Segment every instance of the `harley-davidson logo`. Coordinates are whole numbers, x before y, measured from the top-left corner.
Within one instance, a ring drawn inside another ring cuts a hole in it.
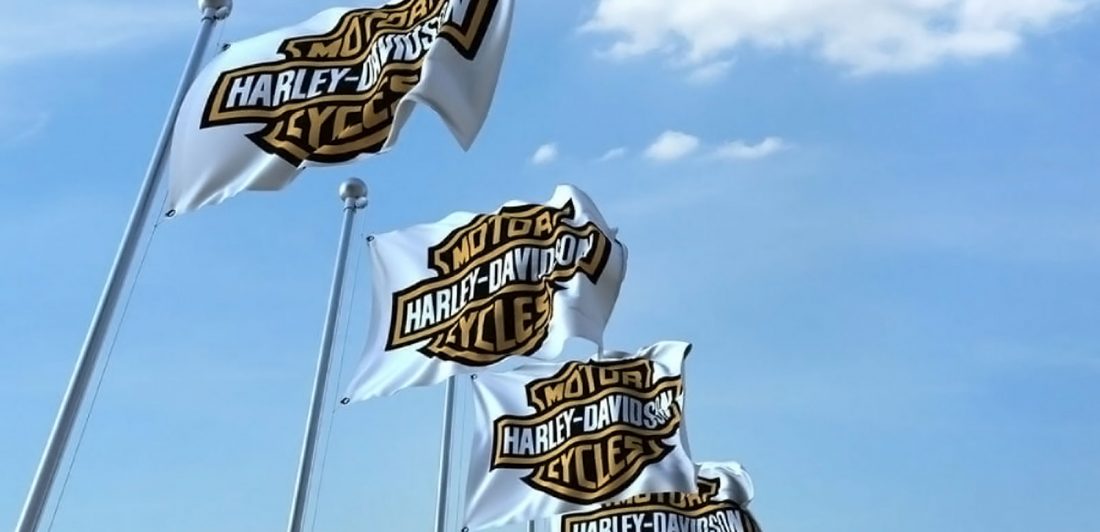
[[[553,316],[555,293],[577,275],[583,275],[594,284],[598,282],[610,258],[612,240],[591,222],[576,226],[570,224],[576,214],[574,204],[570,201],[561,207],[530,205],[505,207],[495,214],[480,215],[451,233],[439,244],[429,248],[428,267],[439,275],[394,293],[386,349],[390,350],[427,341],[418,351],[428,356],[472,366],[488,366],[510,356],[527,356],[538,351],[547,337]]]
[[[398,103],[420,82],[424,59],[437,40],[445,40],[463,57],[472,61],[477,55],[496,10],[498,0],[404,0],[386,6],[351,10],[342,16],[334,29],[325,34],[287,39],[278,49],[285,59],[242,67],[222,73],[207,101],[201,125],[205,128],[234,124],[261,124],[265,127],[247,137],[261,148],[298,167],[305,161],[328,163],[347,162],[363,154],[378,152],[390,136]]]
[[[699,477],[697,493],[661,493],[640,495],[618,502],[605,504],[596,510],[566,515],[561,518],[560,532],[621,532],[630,531],[675,532],[699,531],[716,532],[761,532],[759,525],[751,513],[735,502],[717,498],[721,487],[720,480]]]
[[[502,416],[494,424],[492,468],[530,469],[531,473],[522,479],[530,486],[560,499],[579,504],[590,504],[608,499],[623,491],[639,477],[646,467],[663,459],[675,448],[664,441],[679,429],[681,422],[682,379],[678,376],[655,380],[653,362],[642,359],[624,361],[568,363],[555,376],[530,382],[527,388],[528,403],[537,413],[527,416]]]

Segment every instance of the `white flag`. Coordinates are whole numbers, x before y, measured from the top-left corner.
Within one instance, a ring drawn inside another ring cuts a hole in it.
[[[378,8],[328,9],[303,23],[235,43],[214,58],[197,78],[185,98],[174,131],[169,162],[169,212],[184,212],[220,202],[245,190],[276,190],[285,187],[305,166],[346,163],[389,149],[418,101],[426,104],[439,113],[463,147],[469,149],[486,118],[498,80],[512,19],[513,0],[398,0]]]
[[[754,497],[753,483],[747,473],[738,462],[700,463],[696,490],[691,493],[656,493],[639,495],[623,501],[603,505],[598,509],[561,516],[557,531],[562,532],[645,531],[659,532],[663,531],[760,532],[761,528],[747,508]]]
[[[439,222],[375,236],[370,247],[373,265],[373,307],[368,344],[356,377],[350,385],[347,401],[388,395],[406,387],[433,385],[453,375],[478,371],[515,355],[546,359],[559,356],[568,337],[581,337],[602,345],[603,331],[617,299],[625,271],[626,251],[591,200],[580,189],[560,185],[546,204],[510,202],[491,214],[455,213]]]
[[[691,346],[683,342],[661,342],[633,354],[614,352],[588,362],[536,363],[508,372],[479,374],[474,381],[477,417],[470,467],[466,526],[482,528],[544,518],[565,513],[598,509],[599,505],[646,493],[694,491],[697,471],[690,458],[683,411],[684,393],[683,362]]]

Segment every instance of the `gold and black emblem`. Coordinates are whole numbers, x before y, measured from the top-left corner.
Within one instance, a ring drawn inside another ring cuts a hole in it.
[[[403,0],[383,7],[351,10],[342,16],[334,29],[324,34],[286,39],[278,49],[285,59],[243,67],[222,73],[208,98],[200,127],[205,128],[233,124],[263,124],[264,128],[247,136],[259,147],[298,167],[305,161],[336,163],[349,161],[363,154],[378,152],[391,134],[397,103],[419,83],[426,54],[438,38],[447,41],[467,60],[475,59],[496,11],[498,0]]]
[[[586,512],[569,514],[562,517],[560,532],[644,531],[655,532],[680,532],[695,531],[718,532],[762,532],[751,513],[734,501],[719,499],[720,480],[699,477],[697,493],[664,493],[639,495],[619,502],[604,504],[598,509]]]
[[[527,401],[537,413],[527,416],[502,416],[494,422],[492,468],[530,469],[532,473],[522,478],[529,486],[560,499],[579,504],[590,504],[613,497],[631,485],[647,467],[665,458],[675,447],[664,442],[680,428],[682,415],[679,399],[683,393],[681,376],[654,379],[654,362],[643,359],[623,361],[568,363],[554,376],[533,381],[527,385]]]
[[[553,298],[563,284],[581,273],[592,283],[598,283],[609,260],[612,240],[591,222],[574,227],[575,208],[571,200],[562,207],[535,205],[505,207],[495,214],[480,215],[452,232],[440,243],[428,249],[428,267],[439,276],[415,284],[394,294],[386,348],[390,350],[428,341],[419,351],[427,356],[478,367],[494,364],[508,356],[527,356],[539,350],[548,335],[553,316]]]

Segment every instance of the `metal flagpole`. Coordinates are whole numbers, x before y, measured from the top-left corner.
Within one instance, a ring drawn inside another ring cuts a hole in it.
[[[444,405],[444,416],[440,463],[439,481],[437,492],[436,525],[435,532],[443,532],[445,527],[448,485],[449,485],[450,459],[454,411],[454,401],[456,382],[453,376],[447,380]]]
[[[361,180],[353,178],[342,183],[339,190],[340,197],[344,200],[344,215],[329,298],[328,307],[322,335],[310,409],[308,413],[295,490],[287,532],[301,532],[303,525],[320,419],[323,405],[341,299],[350,239],[352,232],[356,212],[367,206],[367,187]]]
[[[232,0],[200,0],[201,26],[181,77],[173,100],[118,249],[60,408],[29,491],[16,528],[16,532],[33,532],[37,530],[89,384],[97,365],[97,361],[125,284],[161,180],[161,172],[173,128],[185,95],[194,80],[216,23],[228,17],[232,8]]]

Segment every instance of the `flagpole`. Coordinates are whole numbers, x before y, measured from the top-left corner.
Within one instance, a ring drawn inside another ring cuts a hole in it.
[[[353,178],[341,184],[339,191],[340,198],[344,200],[344,214],[329,298],[328,306],[322,336],[310,408],[308,412],[295,489],[288,526],[288,532],[301,532],[303,525],[320,419],[323,405],[341,300],[349,245],[356,213],[367,206],[367,187],[361,180]]]
[[[445,396],[443,430],[441,449],[439,478],[437,492],[436,523],[435,532],[443,532],[445,527],[448,485],[449,485],[450,461],[454,411],[454,401],[456,382],[453,376],[447,382]]]
[[[96,308],[73,372],[30,488],[16,528],[16,532],[35,532],[38,528],[89,384],[96,368],[98,359],[131,267],[161,180],[161,172],[173,128],[183,100],[195,77],[216,24],[230,15],[233,0],[200,0],[201,25],[179,82],[171,105],[102,293]]]

